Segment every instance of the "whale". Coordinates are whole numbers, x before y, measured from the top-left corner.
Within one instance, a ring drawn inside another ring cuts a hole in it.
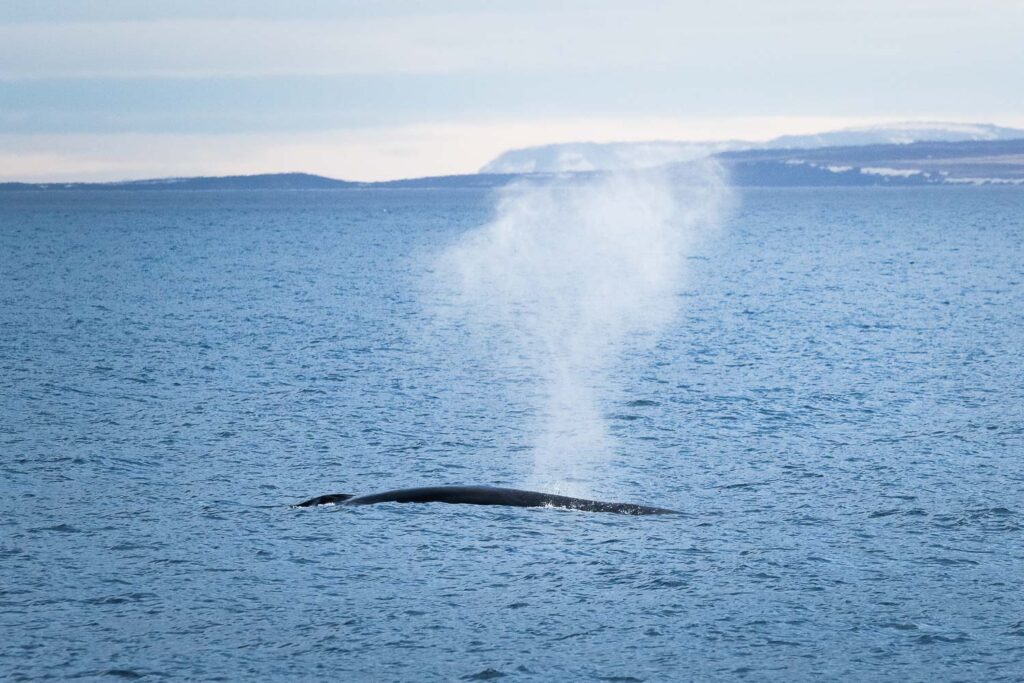
[[[292,507],[306,508],[326,505],[361,506],[382,503],[439,503],[493,506],[561,508],[578,511],[638,515],[682,514],[674,510],[630,503],[607,502],[518,489],[488,486],[432,486],[393,490],[363,495],[336,493],[317,496],[293,505]]]

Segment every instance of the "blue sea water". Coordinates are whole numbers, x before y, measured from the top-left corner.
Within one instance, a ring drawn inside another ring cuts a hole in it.
[[[621,357],[612,380],[618,391],[602,407],[615,441],[615,455],[592,487],[596,496],[676,508],[680,517],[636,518],[555,510],[412,504],[294,509],[287,505],[317,494],[442,483],[520,484],[529,472],[535,408],[516,383],[430,322],[422,284],[439,249],[492,215],[493,198],[487,190],[361,190],[318,192],[30,192],[0,194],[0,678],[11,680],[118,678],[229,680],[744,680],[1024,680],[1024,191],[1018,188],[818,189],[744,190],[723,229],[693,252],[679,317],[657,345]]]

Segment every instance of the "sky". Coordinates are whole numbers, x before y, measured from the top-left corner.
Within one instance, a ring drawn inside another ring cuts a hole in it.
[[[506,149],[568,141],[766,139],[770,137],[905,120],[971,121],[1024,127],[1024,0],[802,0],[687,2],[507,1],[189,0],[0,0],[0,180],[63,181],[302,171],[357,181],[473,172]]]

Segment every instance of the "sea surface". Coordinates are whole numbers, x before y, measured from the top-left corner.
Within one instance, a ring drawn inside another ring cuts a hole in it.
[[[522,484],[530,471],[537,416],[528,392],[431,321],[423,284],[440,249],[493,216],[494,196],[489,190],[355,190],[304,192],[32,192],[0,194],[0,679],[662,681],[1024,681],[1024,188],[744,189],[720,230],[693,249],[677,318],[658,343],[618,359],[602,411],[615,441],[614,455],[590,487],[594,496],[676,508],[679,516],[640,518],[566,511],[434,504],[296,509],[288,505],[326,492],[366,492],[426,484]]]

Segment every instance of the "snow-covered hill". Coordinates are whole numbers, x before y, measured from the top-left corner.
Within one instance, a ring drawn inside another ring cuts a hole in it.
[[[555,144],[507,151],[481,168],[480,173],[553,173],[645,168],[676,162],[686,161],[719,152],[754,149],[812,148],[880,144],[905,144],[915,142],[997,141],[1024,138],[1024,130],[986,124],[931,122],[906,122],[875,126],[851,128],[808,135],[784,136],[764,142],[753,142],[736,140],[713,142],[663,141],[603,143],[581,142]]]

